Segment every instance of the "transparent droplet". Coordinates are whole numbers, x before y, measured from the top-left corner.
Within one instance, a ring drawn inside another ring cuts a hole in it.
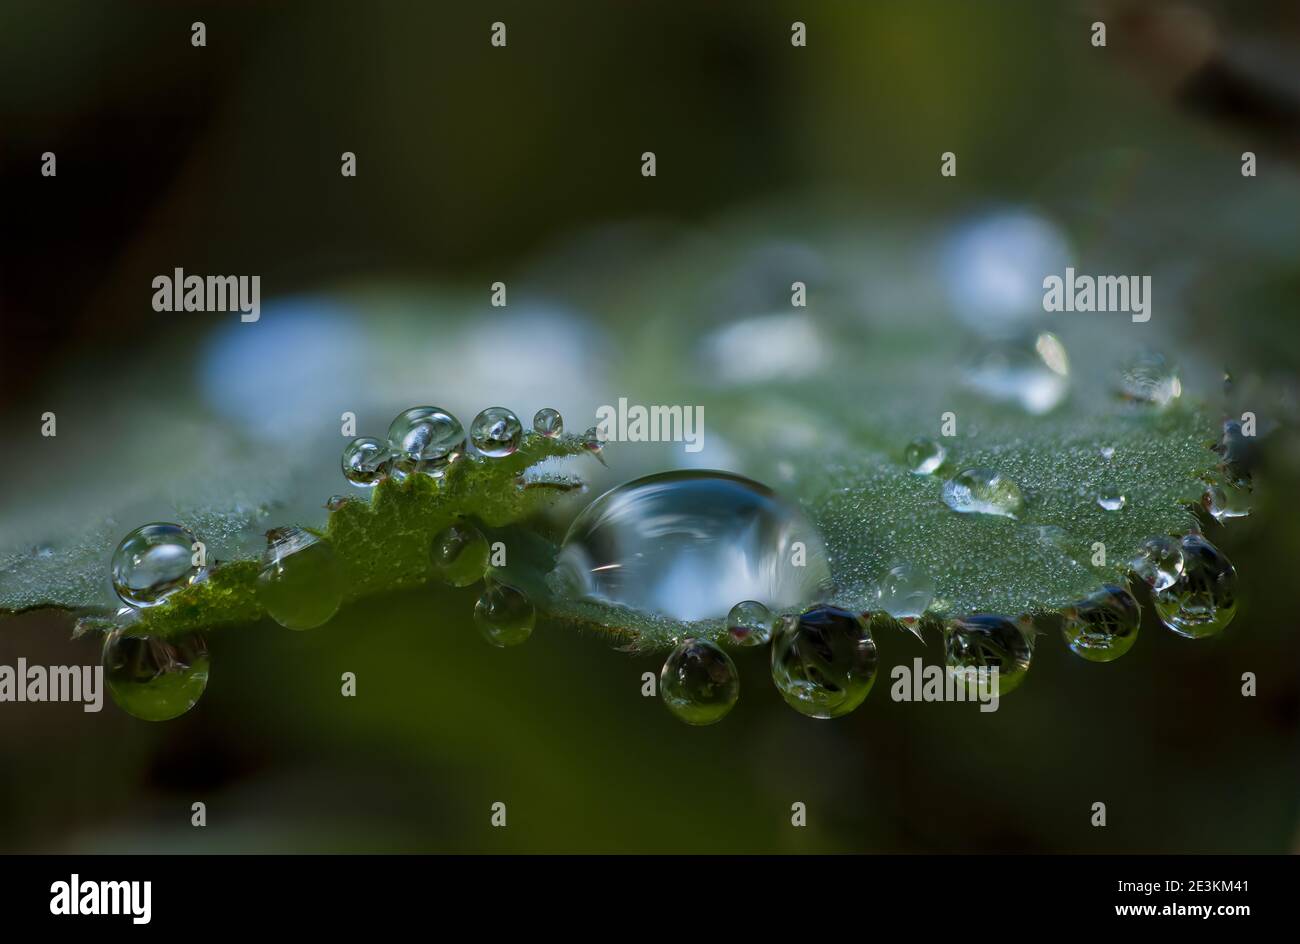
[[[1240,488],[1249,487],[1254,468],[1258,461],[1258,450],[1255,445],[1256,437],[1246,435],[1241,421],[1234,419],[1224,421],[1220,441],[1213,447],[1222,459],[1222,467],[1230,483]]]
[[[391,423],[387,436],[388,448],[393,457],[395,470],[405,475],[426,471],[425,467],[450,458],[464,450],[465,440],[464,428],[456,417],[439,407],[423,406],[409,409],[398,415]]]
[[[858,707],[870,691],[875,679],[878,662],[877,649],[865,620],[857,614],[827,604],[808,609],[800,615],[779,620],[772,642],[771,666],[774,683],[787,703],[801,713],[814,718],[827,719],[842,716]]]
[[[112,558],[111,573],[114,590],[125,603],[137,607],[148,607],[162,603],[171,594],[195,582],[202,576],[204,569],[195,563],[197,537],[187,529],[172,523],[150,523],[133,530],[119,544]]]
[[[162,721],[179,717],[196,704],[206,687],[209,675],[209,658],[205,640],[201,634],[194,633],[174,638],[136,635],[129,628],[115,631],[106,636],[102,656],[105,679],[115,703],[126,712],[141,720]]]
[[[522,434],[522,424],[514,412],[502,407],[491,407],[479,413],[471,425],[470,437],[473,445],[480,454],[493,458],[505,457],[515,452],[519,445]]]
[[[947,451],[945,447],[936,440],[928,437],[920,437],[910,441],[905,450],[905,462],[907,466],[914,474],[923,475],[929,475],[938,470],[946,459]]]
[[[977,352],[962,370],[962,380],[967,387],[990,400],[1015,404],[1032,415],[1042,415],[1056,408],[1068,396],[1070,385],[1069,363],[1064,347],[1056,336],[1049,333],[1042,333],[1029,339],[999,343]]]
[[[433,540],[431,554],[435,578],[451,586],[464,587],[471,585],[482,579],[488,568],[490,548],[486,539],[478,529],[466,523],[456,523],[441,531]]]
[[[1155,591],[1161,591],[1171,586],[1182,575],[1184,568],[1184,559],[1180,541],[1167,536],[1157,536],[1148,539],[1141,544],[1136,555],[1130,562],[1129,567],[1136,576],[1144,581]]]
[[[623,484],[596,499],[575,519],[564,540],[552,580],[563,593],[687,621],[723,618],[737,600],[761,600],[774,609],[794,609],[821,598],[829,586],[830,572],[823,539],[802,513],[763,485],[745,478],[720,471],[678,470],[648,476]]]
[[[949,671],[965,682],[969,690],[976,691],[983,684],[993,687],[991,674],[981,683],[978,669],[998,670],[996,690],[1001,697],[1020,685],[1030,666],[1032,654],[1032,638],[1014,621],[998,615],[982,614],[947,622],[944,630],[946,663]]]
[[[729,612],[727,618],[727,629],[730,640],[735,644],[741,646],[756,646],[765,644],[770,640],[776,621],[774,614],[763,604],[757,601],[748,600],[736,604]]]
[[[1107,584],[1084,600],[1066,609],[1063,614],[1062,633],[1069,648],[1084,659],[1096,662],[1110,662],[1125,654],[1136,641],[1140,624],[1140,607],[1135,598],[1124,588],[1117,585]]]
[[[1195,533],[1181,538],[1180,547],[1184,562],[1183,574],[1171,585],[1153,594],[1153,605],[1162,622],[1176,633],[1189,638],[1209,637],[1220,632],[1232,621],[1237,605],[1236,571],[1230,561],[1205,538]]]
[[[659,691],[664,704],[673,715],[685,723],[698,726],[714,724],[722,719],[735,705],[739,696],[739,680],[736,668],[728,654],[712,643],[704,640],[687,639],[669,655],[661,670]]]
[[[453,462],[461,457],[461,452],[453,452],[444,456],[423,460],[417,460],[405,455],[392,457],[387,472],[398,482],[404,481],[412,475],[417,473],[436,480],[444,479]]]
[[[934,599],[935,585],[930,575],[920,568],[908,563],[898,563],[887,569],[877,583],[876,596],[878,607],[895,618],[921,617]]]
[[[319,627],[333,617],[341,605],[343,590],[343,572],[330,543],[300,528],[283,528],[268,532],[268,542],[256,586],[257,600],[275,621],[288,629],[303,630]]]
[[[1118,392],[1126,399],[1150,404],[1162,408],[1168,406],[1182,394],[1181,381],[1176,370],[1160,353],[1145,350],[1129,360],[1121,369]]]
[[[535,432],[548,438],[556,438],[562,435],[564,429],[562,415],[557,411],[550,408],[544,408],[537,411],[533,420],[533,427]]]
[[[483,638],[492,645],[503,648],[520,644],[529,639],[535,624],[535,607],[525,593],[513,587],[493,581],[485,589],[474,607],[474,619]]]
[[[1207,484],[1203,497],[1203,504],[1209,514],[1221,523],[1229,519],[1248,516],[1250,514],[1249,493],[1243,488],[1229,482],[1221,484]]]
[[[364,487],[373,487],[385,476],[390,457],[389,449],[386,444],[374,438],[362,437],[352,440],[344,449],[341,462],[343,475],[352,484]]]
[[[602,454],[605,444],[599,437],[597,427],[592,426],[588,428],[584,433],[582,439],[584,447],[600,461],[605,464]]]
[[[986,468],[966,469],[944,484],[942,494],[943,501],[954,511],[965,513],[980,513],[1014,518],[1023,510],[1023,496],[1017,484],[1005,476]]]
[[[1127,503],[1127,498],[1119,488],[1114,486],[1106,486],[1096,495],[1096,502],[1103,509],[1107,511],[1117,511],[1123,509]]]
[[[1108,461],[1114,458],[1115,451],[1114,447],[1106,446],[1100,449],[1100,455]]]
[[[330,512],[337,511],[355,499],[346,496],[338,495],[332,495],[327,500],[324,506]]]

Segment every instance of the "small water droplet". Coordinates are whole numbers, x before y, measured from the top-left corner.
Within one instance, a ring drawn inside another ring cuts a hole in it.
[[[778,623],[772,642],[771,663],[773,681],[787,703],[801,713],[814,718],[827,719],[842,716],[857,708],[869,694],[876,676],[879,655],[866,622],[860,615],[833,606],[821,605],[809,609],[797,617],[788,617]]]
[[[562,435],[564,428],[562,416],[559,412],[551,408],[542,408],[536,412],[533,421],[533,427],[535,432],[548,438],[556,438]]]
[[[1016,404],[1031,415],[1042,415],[1056,408],[1069,392],[1069,363],[1064,347],[1055,335],[1043,333],[1029,339],[997,344],[976,354],[963,370],[963,380],[967,387],[991,400]]]
[[[1084,659],[1096,662],[1110,662],[1125,654],[1136,641],[1140,624],[1140,607],[1135,598],[1124,588],[1117,585],[1108,584],[1063,612],[1062,633],[1069,648]]]
[[[162,721],[179,717],[196,704],[206,687],[209,675],[209,658],[205,640],[199,633],[193,633],[177,638],[133,635],[127,630],[116,630],[106,636],[102,656],[105,679],[115,703],[126,712],[141,720]]]
[[[987,614],[981,614],[962,619],[950,620],[944,629],[946,662],[949,670],[960,679],[964,679],[969,690],[979,690],[977,670],[998,668],[997,690],[1000,697],[1015,689],[1022,683],[1031,663],[1032,653],[1032,638],[1017,623],[1005,617]]]
[[[1188,534],[1181,539],[1180,547],[1184,562],[1182,575],[1168,587],[1153,594],[1153,605],[1162,622],[1175,633],[1190,638],[1208,637],[1220,632],[1232,621],[1237,606],[1236,571],[1230,561],[1200,534]]]
[[[908,563],[900,563],[892,566],[883,574],[877,584],[876,597],[879,607],[894,618],[921,617],[934,599],[935,585],[930,575],[918,567]]]
[[[349,442],[342,453],[341,466],[344,477],[353,484],[363,487],[373,487],[385,476],[390,459],[390,454],[387,445],[374,438],[360,437]]]
[[[337,511],[350,502],[355,500],[347,496],[337,495],[332,495],[326,502],[324,506],[328,511]]]
[[[486,539],[478,529],[466,523],[456,523],[443,530],[433,539],[431,554],[435,578],[454,587],[464,587],[472,585],[484,577],[488,567],[490,548]]]
[[[1229,519],[1248,516],[1250,512],[1248,491],[1230,482],[1219,484],[1207,484],[1202,501],[1208,513],[1217,521],[1222,523]]]
[[[493,646],[503,648],[521,644],[529,638],[535,625],[535,608],[525,593],[511,586],[491,581],[475,604],[474,619],[483,638]]]
[[[719,471],[677,470],[644,477],[624,484],[595,499],[574,521],[564,539],[553,580],[564,593],[686,621],[723,618],[737,600],[762,600],[775,609],[797,608],[821,597],[829,586],[830,574],[823,539],[799,510],[756,481]]]
[[[906,447],[904,457],[906,465],[914,474],[923,475],[929,475],[938,470],[946,459],[947,451],[945,447],[936,440],[928,437],[919,437],[911,441]]]
[[[1121,490],[1114,486],[1106,486],[1096,495],[1096,502],[1103,509],[1107,511],[1117,511],[1123,509],[1127,503],[1126,497]]]
[[[1130,561],[1129,566],[1133,573],[1156,591],[1164,590],[1173,584],[1181,575],[1184,569],[1184,558],[1180,543],[1169,536],[1157,536],[1148,539],[1141,544],[1135,557]]]
[[[194,565],[196,536],[187,529],[172,523],[150,523],[133,530],[119,544],[113,556],[111,570],[114,590],[123,601],[134,607],[146,607],[160,604],[170,595],[197,581],[204,574],[204,568]]]
[[[1160,353],[1145,350],[1129,360],[1121,369],[1119,384],[1120,395],[1126,399],[1150,404],[1163,409],[1182,395],[1181,381],[1177,371]]]
[[[1115,452],[1114,447],[1108,446],[1100,448],[1100,454],[1104,459],[1109,460],[1113,459]]]
[[[739,646],[757,646],[765,644],[770,640],[776,621],[774,614],[762,603],[750,600],[737,603],[727,615],[727,628],[730,641]]]
[[[479,453],[490,458],[501,458],[516,452],[522,436],[522,424],[514,412],[502,407],[490,407],[479,413],[471,425],[470,436],[472,444]]]
[[[460,421],[446,410],[432,406],[412,407],[398,415],[391,423],[387,436],[388,448],[394,459],[394,471],[405,475],[433,470],[439,470],[464,449],[465,433]]]
[[[731,711],[739,698],[739,680],[736,668],[729,655],[711,642],[688,638],[669,655],[661,670],[659,691],[664,704],[673,715],[685,723],[698,726],[714,724]]]
[[[943,485],[942,500],[953,510],[962,513],[980,513],[1015,518],[1023,509],[1023,496],[1017,484],[1005,476],[984,467],[964,470]]]
[[[330,543],[303,529],[293,527],[277,529],[267,533],[268,542],[256,586],[257,599],[270,616],[283,627],[294,630],[304,630],[318,627],[332,618],[341,605],[343,590],[343,572]]]

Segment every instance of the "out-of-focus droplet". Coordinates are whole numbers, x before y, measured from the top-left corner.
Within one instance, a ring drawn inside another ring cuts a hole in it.
[[[739,680],[736,668],[730,657],[722,649],[705,640],[687,639],[668,656],[661,671],[659,691],[664,704],[673,715],[685,723],[698,726],[714,724],[722,719],[735,705],[739,696]]]
[[[1185,565],[1181,576],[1170,586],[1153,594],[1153,605],[1162,622],[1175,633],[1190,638],[1201,638],[1216,635],[1231,622],[1237,607],[1237,580],[1235,568],[1219,550],[1199,534],[1189,534],[1179,541]]]
[[[978,513],[1016,518],[1023,509],[1023,497],[1018,485],[1007,477],[990,469],[976,468],[964,470],[943,485],[942,499],[952,510],[962,513]]]
[[[1177,371],[1162,354],[1152,351],[1143,351],[1126,362],[1121,369],[1118,392],[1126,399],[1149,404],[1159,408],[1167,407],[1180,397],[1182,392],[1181,380]]]
[[[135,607],[148,607],[162,603],[172,594],[200,579],[205,569],[195,561],[197,539],[193,533],[180,525],[169,523],[150,523],[135,529],[120,542],[112,558],[111,573],[114,590],[125,603]]]
[[[990,400],[1015,404],[1032,415],[1043,415],[1056,408],[1068,395],[1070,384],[1069,362],[1064,347],[1054,334],[1042,333],[1031,339],[1018,342],[1002,342],[978,352],[965,366],[962,373],[963,381],[968,388]]]
[[[102,656],[105,679],[115,703],[126,712],[141,720],[162,721],[178,717],[192,708],[205,690],[209,675],[209,658],[205,640],[198,632],[175,638],[134,635],[129,627],[106,635]]]
[[[1125,654],[1136,641],[1140,624],[1140,608],[1135,598],[1124,588],[1117,585],[1107,584],[1084,600],[1066,609],[1062,617],[1062,633],[1069,648],[1084,659],[1096,662],[1110,662]]]
[[[478,529],[467,523],[456,523],[443,530],[433,539],[431,555],[435,579],[455,587],[470,586],[483,578],[488,568],[490,548],[486,538]]]
[[[491,645],[502,648],[518,645],[529,639],[534,627],[536,616],[534,605],[525,593],[511,586],[491,580],[476,603],[474,610],[474,620],[483,638]]]
[[[736,604],[729,612],[727,618],[727,631],[731,642],[739,646],[756,646],[765,644],[769,641],[777,618],[765,605],[757,601],[747,600]]]
[[[1246,490],[1230,482],[1220,484],[1210,483],[1205,488],[1202,501],[1207,512],[1217,521],[1222,523],[1229,519],[1248,516],[1250,512],[1249,495]]]
[[[268,545],[256,586],[257,600],[277,623],[289,629],[304,630],[318,627],[332,618],[341,605],[343,593],[343,571],[329,542],[300,528],[282,528],[268,532]]]
[[[390,459],[390,454],[386,444],[376,439],[367,437],[359,437],[351,441],[344,449],[341,462],[343,475],[352,484],[363,487],[373,487],[385,476]]]
[[[904,459],[909,470],[918,475],[929,475],[938,470],[946,459],[947,451],[945,447],[935,439],[927,437],[919,437],[910,441],[905,450]]]
[[[514,453],[518,448],[522,435],[522,424],[514,412],[502,407],[490,407],[479,413],[471,424],[470,439],[477,452],[490,458],[501,458]]]
[[[771,665],[773,681],[787,703],[801,713],[813,718],[826,719],[842,716],[857,708],[868,695],[876,677],[878,653],[866,621],[859,615],[833,606],[821,605],[807,610],[800,615],[779,621],[772,640]]]

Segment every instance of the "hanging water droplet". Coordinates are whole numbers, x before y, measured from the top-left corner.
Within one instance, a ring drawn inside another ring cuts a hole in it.
[[[906,465],[914,474],[923,475],[929,475],[937,471],[946,459],[947,451],[945,447],[936,440],[928,437],[920,437],[913,440],[907,445],[904,456]]]
[[[1229,519],[1248,516],[1250,512],[1248,491],[1229,482],[1221,485],[1212,483],[1207,484],[1202,501],[1208,513],[1218,522],[1222,523]]]
[[[878,662],[877,649],[865,620],[856,614],[827,604],[807,609],[802,615],[779,620],[772,642],[771,663],[773,681],[787,703],[801,713],[814,718],[829,719],[849,713],[861,704],[870,691],[875,679]]]
[[[1141,544],[1136,555],[1129,563],[1129,567],[1136,576],[1144,581],[1155,591],[1163,590],[1171,586],[1182,575],[1184,568],[1184,558],[1180,543],[1169,536],[1157,536],[1148,539]]]
[[[761,484],[723,471],[680,470],[655,474],[623,484],[596,499],[576,518],[564,539],[553,580],[564,593],[686,621],[723,618],[736,600],[761,600],[774,609],[796,608],[820,598],[829,586],[830,574],[823,539],[801,512]]]
[[[209,675],[209,658],[205,640],[198,632],[175,638],[132,635],[130,628],[114,631],[106,636],[102,656],[105,680],[116,704],[134,717],[149,721],[163,721],[179,717],[196,704],[206,687]]]
[[[1126,497],[1118,487],[1111,485],[1103,488],[1096,496],[1096,502],[1101,508],[1107,511],[1117,511],[1123,509],[1126,505],[1127,501]]]
[[[1069,363],[1064,347],[1053,334],[1043,333],[1032,338],[1000,343],[980,351],[967,363],[962,372],[963,381],[968,388],[991,400],[1016,404],[1031,415],[1042,415],[1056,408],[1069,393]]]
[[[491,645],[502,648],[521,644],[529,638],[535,625],[535,608],[525,593],[515,588],[492,580],[476,603],[474,610],[474,619],[483,638]]]
[[[502,407],[490,407],[479,413],[472,423],[470,433],[471,442],[479,453],[490,458],[501,458],[514,453],[518,448],[522,434],[522,424],[514,412]]]
[[[1236,571],[1230,561],[1205,538],[1197,534],[1190,534],[1181,538],[1180,547],[1184,562],[1183,573],[1172,585],[1153,594],[1153,605],[1162,622],[1175,633],[1190,638],[1208,637],[1220,632],[1232,621],[1237,604]]]
[[[756,646],[765,644],[769,641],[777,618],[764,604],[756,601],[748,600],[736,604],[729,612],[727,618],[727,629],[730,640],[735,644],[741,646]]]
[[[119,544],[112,558],[111,573],[114,590],[123,601],[134,607],[148,607],[162,603],[168,596],[200,579],[205,569],[195,563],[197,537],[187,529],[172,523],[150,523],[133,530]]]
[[[562,435],[564,429],[562,415],[557,411],[550,408],[542,408],[536,412],[533,421],[533,427],[535,432],[548,438],[556,438]]]
[[[1163,409],[1182,395],[1181,381],[1176,370],[1160,353],[1145,350],[1129,360],[1121,369],[1119,387],[1120,395],[1126,399],[1147,403]]]
[[[1110,662],[1125,654],[1136,641],[1140,624],[1140,607],[1135,598],[1124,588],[1117,585],[1107,584],[1084,600],[1066,609],[1063,614],[1062,633],[1069,648],[1084,659],[1096,662]]]
[[[433,539],[431,556],[435,578],[454,587],[466,587],[483,578],[488,568],[490,548],[486,539],[478,529],[466,523],[456,523],[443,530]]]
[[[900,563],[892,566],[883,574],[877,584],[876,597],[879,608],[895,618],[921,617],[934,599],[935,585],[930,575],[918,567],[907,563]]]
[[[422,406],[409,409],[398,415],[390,425],[387,436],[388,447],[393,459],[393,471],[402,477],[418,472],[440,473],[450,461],[464,449],[465,439],[464,429],[457,418],[439,407]]]
[[[344,449],[341,462],[343,475],[350,483],[363,487],[373,487],[385,476],[390,458],[388,446],[375,438],[361,437],[352,440]]]
[[[1255,444],[1256,437],[1245,435],[1242,424],[1239,420],[1231,419],[1223,422],[1222,433],[1219,441],[1213,448],[1222,458],[1222,466],[1230,483],[1244,489],[1250,485],[1254,468],[1258,462],[1258,451]]]
[[[944,484],[942,494],[943,501],[953,510],[962,513],[980,513],[1014,518],[1023,510],[1023,496],[1017,484],[1005,476],[986,468],[966,469]]]
[[[998,672],[996,689],[999,696],[1007,694],[1021,684],[1030,666],[1032,655],[1032,639],[1016,622],[1001,616],[982,614],[949,621],[944,630],[946,663],[950,671],[965,682],[969,690],[978,692],[980,684],[978,670],[996,668]]]
[[[305,630],[320,626],[334,616],[342,602],[343,586],[343,572],[330,543],[303,529],[292,527],[273,530],[267,533],[268,542],[256,586],[257,599],[270,616],[283,627],[294,630]]]
[[[597,427],[588,427],[582,437],[583,447],[603,464],[601,465],[607,465],[602,454],[605,444],[599,437]]]
[[[685,723],[698,726],[714,724],[722,719],[735,705],[739,696],[739,680],[736,668],[728,654],[711,642],[688,638],[668,656],[661,671],[659,691],[664,704],[673,715]]]

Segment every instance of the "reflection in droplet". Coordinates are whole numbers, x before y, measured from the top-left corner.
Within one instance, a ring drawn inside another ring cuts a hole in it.
[[[1062,617],[1062,633],[1069,648],[1084,659],[1096,662],[1107,662],[1115,660],[1127,652],[1136,641],[1140,624],[1140,608],[1135,598],[1122,586],[1108,584],[1082,601],[1065,610]]]
[[[141,720],[160,721],[177,718],[192,708],[205,690],[209,675],[209,659],[205,641],[200,634],[194,633],[177,638],[131,635],[132,629],[116,630],[106,636],[102,656],[105,680],[116,705]]]
[[[125,603],[135,607],[148,607],[162,603],[168,596],[200,579],[205,570],[196,561],[197,537],[187,529],[173,523],[151,523],[135,529],[121,540],[112,558],[111,573],[114,590]]]
[[[1215,547],[1199,534],[1189,534],[1181,539],[1180,546],[1184,561],[1183,573],[1172,585],[1153,594],[1154,608],[1164,624],[1176,633],[1189,638],[1201,638],[1219,634],[1231,621],[1236,612],[1237,600],[1236,571],[1230,561]]]
[[[281,528],[268,533],[268,545],[256,586],[258,601],[272,618],[282,626],[295,630],[311,629],[324,624],[337,612],[343,597],[343,572],[330,543],[300,528]]]
[[[875,680],[878,663],[877,649],[865,620],[857,614],[833,606],[821,605],[809,609],[797,617],[788,617],[778,623],[771,646],[771,667],[774,683],[787,703],[801,713],[813,718],[826,719],[842,716],[857,708],[868,695]]]
[[[964,470],[945,483],[942,492],[943,501],[953,510],[962,513],[979,513],[1014,518],[1023,510],[1023,497],[1019,487],[1014,481],[990,469],[975,468]]]
[[[674,716],[688,724],[699,726],[717,723],[733,708],[739,698],[739,680],[736,668],[730,657],[717,646],[705,640],[687,639],[668,656],[660,673],[660,695],[665,705]]]
[[[1032,655],[1032,637],[1015,622],[1002,616],[983,614],[947,622],[944,630],[946,661],[950,672],[965,681],[969,690],[978,691],[980,687],[979,670],[996,668],[998,672],[997,691],[999,696],[1007,694],[1021,684],[1030,666]]]

